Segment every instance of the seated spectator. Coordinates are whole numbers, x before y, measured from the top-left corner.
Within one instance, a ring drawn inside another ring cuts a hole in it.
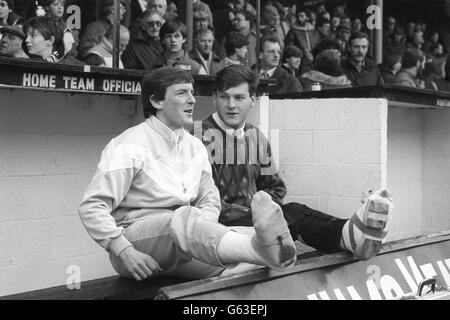
[[[5,26],[12,25],[21,24],[23,21],[22,17],[13,12],[15,3],[14,0],[0,0],[0,26]]]
[[[395,18],[391,16],[390,16],[385,19],[385,23],[383,31],[383,37],[387,38],[393,35],[395,31],[397,28],[397,23]]]
[[[424,68],[422,72],[421,77],[423,80],[424,84],[424,88],[430,90],[439,91],[438,82],[439,80],[443,78],[435,69],[433,65],[429,62],[425,62]]]
[[[274,36],[266,36],[261,39],[260,56],[260,66],[259,71],[261,79],[267,79],[276,80],[276,84],[269,87],[269,94],[280,94],[300,92],[303,90],[298,79],[290,74],[279,66],[282,53],[279,39]]]
[[[235,11],[239,11],[243,10],[247,11],[254,17],[256,17],[257,13],[256,9],[247,1],[249,0],[232,0],[230,4],[231,4],[231,8],[235,10]]]
[[[302,86],[305,91],[311,91],[314,85],[319,84],[320,86],[320,90],[337,89],[335,88],[351,87],[351,82],[343,73],[340,68],[341,60],[341,53],[335,49],[325,49],[318,53],[314,61],[313,70],[306,73],[301,76],[300,81]]]
[[[434,69],[440,76],[445,77],[444,64],[445,64],[447,60],[447,56],[444,52],[444,49],[442,44],[438,43],[431,45],[429,52],[427,61],[428,60],[429,61],[431,65]]]
[[[386,38],[384,43],[383,44],[383,55],[392,54],[397,54],[403,56],[404,53],[406,49],[405,44],[405,33],[403,27],[399,27],[395,29],[395,31],[387,38]]]
[[[301,50],[298,48],[292,45],[286,47],[283,53],[283,63],[281,67],[283,69],[289,73],[297,78],[300,78],[301,74],[300,73],[300,68],[301,60],[303,55]]]
[[[242,34],[238,32],[234,31],[235,32],[230,32],[226,38],[225,44],[225,48],[226,56],[221,62],[220,69],[230,65],[236,65],[240,64],[248,67],[248,42],[247,37]]]
[[[295,24],[296,20],[296,16],[297,6],[295,2],[291,2],[293,3],[288,3],[288,8],[286,16],[286,20],[289,24],[290,27]]]
[[[362,29],[364,29],[360,18],[355,18],[351,24],[352,32],[356,32],[365,31]]]
[[[347,28],[351,30],[352,25],[351,20],[348,16],[344,15],[340,17],[340,21],[339,26]]]
[[[316,25],[316,29],[318,32],[320,36],[320,38],[319,42],[329,39],[333,39],[333,35],[331,33],[330,25],[330,21],[327,19],[323,17],[319,17],[317,20]]]
[[[376,65],[372,60],[367,57],[369,45],[369,38],[367,34],[362,32],[352,33],[348,43],[347,58],[342,60],[341,68],[343,72],[352,83],[352,86],[371,86],[380,85],[384,84],[381,74]]]
[[[256,63],[256,57],[257,53],[256,42],[257,42],[256,31],[253,27],[253,17],[251,13],[247,11],[243,10],[235,11],[234,29],[240,33],[247,37],[248,43],[248,66],[253,67]],[[223,39],[222,43],[226,42]]]
[[[402,86],[417,88],[424,88],[425,86],[423,82],[418,78],[418,74],[423,70],[425,62],[425,57],[422,51],[414,48],[410,49],[407,49],[402,59],[402,68],[396,76],[396,84]]]
[[[33,17],[26,21],[23,28],[26,38],[24,42],[24,51],[30,58],[42,60],[49,62],[55,63],[72,64],[83,65],[84,63],[65,53],[63,40],[65,25],[61,20],[56,20],[43,16],[39,17]]]
[[[154,11],[156,12],[167,21],[166,16],[168,5],[166,0],[148,0],[147,10]]]
[[[154,68],[163,67],[175,67],[189,71],[193,74],[207,75],[206,70],[198,63],[189,57],[188,53],[185,51],[184,46],[186,42],[186,34],[187,30],[185,25],[177,20],[175,21],[166,21],[162,26],[160,30],[160,39],[164,49],[163,55],[159,56],[154,65]]]
[[[203,12],[205,17],[207,21],[207,25],[213,27],[213,16],[211,11],[209,5],[208,5],[200,0],[193,0],[193,8],[194,16],[195,18],[195,13],[200,11]]]
[[[339,44],[341,54],[345,54],[347,51],[348,42],[350,38],[351,34],[351,28],[346,26],[340,25],[337,29],[336,36],[336,40]]]
[[[384,63],[380,64],[379,69],[385,83],[387,84],[391,84],[392,85],[396,83],[396,77],[395,79],[396,74],[400,71],[401,67],[402,56],[398,54],[394,53],[389,53],[384,57],[383,62]]]
[[[113,43],[114,39],[113,32],[113,26],[111,26],[106,33],[102,38],[100,43],[88,50],[87,54],[84,58],[84,62],[89,65],[106,67],[113,68]],[[130,39],[130,33],[128,29],[124,26],[120,24],[120,28],[119,32],[120,36],[119,45],[119,69],[125,68],[121,59],[122,54],[126,48]]]
[[[272,5],[267,5],[262,8],[261,15],[261,35],[274,35],[278,37],[283,44],[286,36],[290,29],[287,23],[281,21],[280,15],[276,7]]]
[[[82,34],[78,50],[79,57],[83,57],[89,49],[93,47],[101,42],[102,38],[106,33],[110,26],[112,26],[114,21],[114,0],[102,0],[101,14],[102,18],[99,20],[94,21],[88,24]],[[121,22],[124,17],[126,0],[121,0],[120,7],[120,16],[119,18]]]
[[[15,25],[13,26],[0,26],[0,33],[2,36],[0,42],[0,56],[15,58],[28,59],[29,57],[23,52],[22,44],[25,38],[25,34],[24,33],[21,25]]]
[[[330,24],[331,33],[335,35],[336,36],[337,29],[340,24],[340,16],[334,15],[331,18],[330,22],[331,26]]]
[[[165,19],[169,20],[167,21],[178,20],[179,18],[178,9],[176,4],[175,3],[175,2],[169,0],[167,3],[167,10],[165,15]]]
[[[67,27],[66,23],[63,18],[64,16],[65,0],[44,0],[43,4],[46,12],[46,16],[50,18],[58,20],[62,20],[66,27],[64,33],[63,41],[65,49],[65,54],[73,50],[73,54],[76,55],[75,50],[76,52],[77,41],[75,40],[75,36],[72,30]]]
[[[206,71],[208,75],[213,75],[217,72],[222,68],[221,59],[213,52],[214,36],[214,31],[209,27],[205,30],[201,30],[196,33],[194,37],[194,50],[190,53],[190,57],[201,65]]]
[[[159,34],[161,27],[165,22],[165,21],[156,11],[146,10],[143,14],[139,21],[139,25],[134,36],[125,50],[122,56],[122,60],[125,68],[144,70],[153,70],[155,62],[157,61],[158,57],[162,55],[164,49],[161,43]]]
[[[405,45],[407,49],[410,48],[415,48],[421,50],[424,43],[423,31],[419,30],[415,30],[412,35],[413,36],[407,36],[405,41]]]
[[[440,40],[440,35],[438,31],[432,31],[427,39],[424,44],[422,50],[426,55],[429,55],[431,46],[434,45],[441,43]]]
[[[206,30],[208,27],[209,25],[212,29],[212,25],[209,24],[208,17],[208,13],[205,11],[194,11],[193,15],[194,23],[194,33],[195,33],[202,30]]]

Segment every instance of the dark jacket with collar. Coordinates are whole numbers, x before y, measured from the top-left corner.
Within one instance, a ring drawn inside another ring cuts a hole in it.
[[[212,54],[211,63],[209,67],[204,64],[204,58],[203,61],[201,56],[200,58],[200,53],[195,49],[190,52],[190,57],[195,61],[201,65],[207,71],[209,75],[213,75],[218,72],[222,67],[221,60],[213,51]]]
[[[152,70],[156,61],[161,55],[163,51],[162,45],[159,41],[155,41],[150,38],[145,31],[144,32],[140,26],[136,35],[132,40],[126,48],[122,56],[122,61],[125,68],[133,69],[146,70]]]
[[[173,65],[169,65],[164,54],[160,55],[155,62],[154,66],[155,70],[157,68],[166,67],[164,66],[176,67],[184,70],[189,71],[194,75],[199,73],[202,67],[199,63],[195,61],[188,55],[186,51],[185,51],[183,55],[176,60]]]
[[[352,83],[352,86],[356,87],[361,86],[371,86],[380,85],[384,84],[383,78],[376,64],[369,59],[366,58],[365,63],[361,72],[358,71],[348,59],[344,59],[341,63],[341,69],[342,71]]]
[[[298,92],[304,91],[303,90],[299,80],[280,67],[276,67],[274,74],[269,78],[272,80],[276,80],[276,85],[269,85],[269,94],[282,94]]]

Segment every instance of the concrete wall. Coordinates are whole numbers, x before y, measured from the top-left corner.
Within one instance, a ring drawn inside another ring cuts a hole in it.
[[[286,200],[300,202],[319,210],[343,218],[349,218],[361,205],[360,199],[363,193],[380,186],[385,182],[386,172],[386,121],[387,105],[386,100],[372,99],[311,99],[307,100],[271,100],[270,111],[271,129],[279,129],[280,171],[287,185],[288,193]]]

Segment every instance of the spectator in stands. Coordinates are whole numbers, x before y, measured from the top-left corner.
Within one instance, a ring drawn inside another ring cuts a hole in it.
[[[101,42],[88,50],[87,54],[84,57],[84,62],[89,65],[106,67],[113,68],[113,26],[110,26],[106,33],[102,38]],[[124,67],[121,57],[129,42],[130,38],[130,33],[128,29],[124,26],[120,25],[119,31],[120,35],[119,48],[119,69],[123,69]]]
[[[352,23],[351,25],[352,29],[352,32],[358,32],[363,31],[363,26],[361,20],[362,19],[356,18],[355,18]]]
[[[113,25],[114,21],[114,0],[102,0],[101,13],[102,19],[94,21],[88,24],[82,34],[80,42],[78,49],[78,55],[83,61],[83,57],[89,49],[93,47],[101,42],[102,38],[106,33],[109,28]],[[119,20],[122,21],[125,13],[125,6],[126,2],[125,0],[121,0],[120,5],[120,13]]]
[[[336,37],[336,41],[339,43],[340,49],[341,54],[345,54],[347,51],[348,44],[351,34],[351,28],[346,26],[341,25],[337,28]]]
[[[0,26],[14,25],[23,23],[23,19],[19,15],[14,12],[13,13],[15,1],[13,0],[0,0]]]
[[[197,31],[194,37],[194,48],[190,55],[192,59],[200,64],[206,71],[208,75],[213,75],[220,70],[222,64],[220,59],[213,51],[214,37],[214,33],[211,27],[206,27],[208,28]]]
[[[46,12],[46,15],[50,18],[58,20],[62,20],[66,27],[64,31],[64,35],[63,39],[65,50],[65,54],[66,54],[72,51],[72,54],[76,56],[76,51],[78,34],[74,34],[72,30],[68,28],[64,19],[63,20],[66,0],[44,0],[43,4]]]
[[[383,54],[384,56],[388,54],[397,54],[401,56],[403,55],[405,50],[406,50],[405,43],[405,35],[404,30],[402,27],[398,27],[394,32],[394,33],[387,38],[383,44]]]
[[[205,69],[197,62],[190,58],[184,47],[186,42],[186,26],[178,20],[173,21],[166,21],[162,26],[160,30],[160,39],[164,49],[163,55],[159,56],[154,65],[154,68],[165,67],[176,67],[184,70],[189,71],[193,74],[199,74],[206,75],[207,73]]]
[[[406,37],[410,37],[412,38],[416,29],[416,23],[412,21],[411,21],[407,23],[406,28]]]
[[[438,31],[432,31],[429,36],[426,40],[423,46],[422,51],[427,55],[431,54],[430,49],[433,44],[434,45],[440,44],[440,35]]]
[[[388,16],[385,21],[385,25],[383,31],[383,37],[387,39],[388,38],[393,35],[397,27],[397,23],[395,18],[391,16]]]
[[[415,48],[421,50],[424,43],[423,31],[419,30],[415,30],[412,36],[408,36],[405,41],[405,45],[407,49],[410,48]]]
[[[299,48],[292,45],[288,45],[284,50],[283,55],[283,63],[280,67],[290,74],[297,78],[300,78],[301,74],[300,73],[300,68],[301,60],[303,55],[301,50]]]
[[[209,5],[208,5],[200,0],[193,0],[193,6],[194,18],[196,12],[203,12],[207,20],[207,25],[213,27],[213,16],[211,11]]]
[[[256,17],[257,13],[255,8],[247,1],[249,0],[232,0],[231,2],[231,6],[235,11],[239,11],[243,10],[247,11],[254,17]]]
[[[395,79],[396,74],[400,71],[401,67],[402,56],[400,54],[394,53],[390,53],[386,55],[385,54],[382,65],[380,63],[379,69],[381,74],[383,78],[384,83],[392,85],[396,83],[396,77]]]
[[[157,59],[163,53],[164,49],[161,43],[159,34],[161,27],[165,22],[165,21],[156,11],[146,10],[140,20],[136,33],[122,55],[122,60],[125,68],[145,70],[152,70]]]
[[[296,16],[297,6],[295,2],[292,2],[288,4],[288,8],[286,16],[286,20],[289,24],[290,27],[296,23]]]
[[[302,88],[298,79],[290,74],[279,66],[282,53],[279,39],[274,36],[266,36],[261,39],[260,56],[260,70],[259,70],[261,79],[267,79],[276,80],[276,84],[269,86],[269,94],[279,94],[301,92]]]
[[[340,16],[333,15],[330,20],[331,26],[330,25],[331,33],[335,35],[336,35],[337,29],[340,24]]]
[[[440,76],[445,77],[445,64],[448,58],[444,51],[443,45],[439,43],[432,45],[429,51],[430,51],[428,55],[428,60],[433,67],[434,69]]]
[[[209,24],[208,15],[209,14],[205,11],[194,11],[193,15],[194,21],[194,33],[198,32],[199,31],[206,30],[208,27],[209,25],[212,29],[212,25]]]
[[[434,67],[429,61],[424,64],[424,68],[422,72],[421,77],[423,80],[424,84],[424,88],[430,90],[439,91],[438,82],[440,80],[444,78],[436,71]]]
[[[402,68],[396,76],[396,84],[403,86],[417,88],[425,88],[424,82],[420,80],[418,76],[422,71],[424,67],[425,61],[425,57],[422,51],[415,48],[411,48],[406,50],[403,56],[402,61]]]
[[[235,12],[235,16],[234,25],[235,30],[247,37],[248,43],[248,61],[250,67],[256,64],[256,44],[257,40],[256,36],[256,32],[253,28],[253,17],[250,12],[244,10],[240,10]]]
[[[341,60],[341,53],[335,49],[326,49],[319,52],[315,57],[313,70],[303,74],[300,79],[301,85],[305,91],[311,91],[314,85],[320,84],[320,90],[324,90],[348,87],[351,87],[351,81],[345,76],[340,68]]]
[[[55,20],[44,16],[30,18],[24,24],[23,30],[26,36],[24,43],[24,51],[30,58],[42,60],[49,62],[55,63],[83,65],[83,63],[72,56],[64,53],[63,34],[64,36],[65,24],[60,20]]]
[[[282,44],[284,44],[284,40],[290,28],[285,21],[281,21],[281,18],[277,8],[272,5],[267,5],[262,8],[261,13],[261,35],[273,35],[277,36],[280,40]]]
[[[248,41],[247,37],[240,33],[235,31],[231,31],[227,36],[225,42],[225,48],[226,56],[221,62],[219,69],[222,69],[227,66],[232,65],[240,64],[248,67]]]
[[[320,38],[319,42],[320,42],[327,39],[331,39],[333,38],[333,34],[332,36],[330,26],[330,21],[327,19],[323,17],[319,17],[316,23],[316,29],[318,32],[320,36]]]
[[[166,20],[167,6],[167,1],[165,0],[148,0],[148,2],[147,9],[153,11],[157,12],[158,14]]]
[[[312,10],[309,11],[308,20],[309,24],[315,28],[317,19],[318,18],[316,12]]]
[[[130,5],[130,20],[138,23],[144,12],[147,10],[148,2],[147,0],[131,0]],[[130,26],[130,32],[131,30],[131,24]]]
[[[341,15],[339,26],[347,28],[351,30],[352,24],[351,20],[348,16],[344,15],[342,17]]]
[[[167,0],[167,10],[165,15],[165,19],[169,21],[174,20],[178,20],[179,18],[178,10],[177,6],[174,1],[169,0],[168,2]]]
[[[22,44],[25,38],[25,34],[24,33],[21,25],[16,25],[12,26],[0,26],[0,33],[2,36],[0,42],[0,56],[12,57],[13,58],[26,59],[30,58],[23,52]]]
[[[369,38],[367,34],[362,32],[352,33],[350,38],[347,53],[347,57],[342,62],[341,66],[342,70],[347,77],[352,82],[352,86],[356,87],[359,86],[366,86],[383,85],[383,80],[381,74],[374,62],[370,59],[367,56],[369,45]]]

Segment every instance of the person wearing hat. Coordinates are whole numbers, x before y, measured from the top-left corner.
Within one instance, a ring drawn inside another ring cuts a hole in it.
[[[25,38],[25,35],[22,29],[22,25],[17,25],[13,26],[0,26],[0,32],[2,36],[0,43],[0,55],[3,56],[15,58],[28,59],[29,57],[23,52],[22,44]]]
[[[21,24],[23,21],[22,17],[13,12],[15,3],[14,0],[0,0],[0,26],[4,26],[11,25]]]
[[[88,50],[101,42],[103,37],[106,33],[110,26],[114,25],[114,0],[102,0],[101,13],[102,18],[98,20],[92,22],[87,25],[81,37],[80,43],[78,48],[79,56],[82,60],[86,54]],[[126,4],[126,0],[120,0],[120,8],[119,21],[123,21],[124,16],[126,12],[125,6]]]

